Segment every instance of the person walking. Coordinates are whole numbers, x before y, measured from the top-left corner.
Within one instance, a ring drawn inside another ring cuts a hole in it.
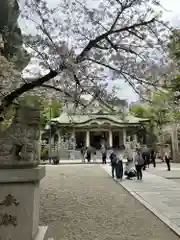
[[[138,180],[142,180],[143,175],[142,174],[142,169],[144,165],[144,160],[140,151],[140,149],[137,149],[136,154],[134,157],[135,169],[136,167],[137,174],[137,178]]]
[[[171,167],[170,162],[171,159],[170,152],[166,151],[164,155],[164,158],[167,166],[167,170],[170,171],[171,171]]]
[[[91,151],[92,153],[90,145],[87,149],[86,154],[87,161],[90,162],[91,160]]]
[[[144,160],[144,163],[143,170],[146,170],[146,166],[148,166],[149,169],[150,157],[150,153],[148,148],[146,147],[148,146],[145,146],[143,147],[141,153],[142,151],[142,156]]]
[[[116,177],[118,180],[122,180],[123,174],[123,157],[121,155],[117,158],[116,169]]]
[[[95,164],[96,160],[96,150],[97,149],[93,148],[93,161]]]
[[[154,149],[152,149],[151,152],[151,158],[154,168],[156,168],[156,153]]]
[[[82,144],[81,148],[80,153],[81,151],[81,158],[83,163],[85,163],[85,154],[86,150],[84,146]]]
[[[107,154],[107,150],[105,146],[103,146],[101,150],[102,156],[102,164],[106,164]]]
[[[112,174],[112,178],[116,177],[115,176],[117,163],[117,156],[113,150],[112,153],[110,155],[111,169]]]

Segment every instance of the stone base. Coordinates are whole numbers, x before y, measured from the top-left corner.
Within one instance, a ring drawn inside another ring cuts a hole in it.
[[[48,227],[46,226],[42,226],[38,228],[38,232],[34,240],[44,240],[45,239],[45,235],[47,231]]]
[[[39,228],[39,219],[40,197],[40,189],[39,185],[40,181],[45,175],[45,167],[41,166],[33,169],[0,169],[0,239],[7,240],[11,239],[12,240],[37,240],[41,240],[45,237],[42,236],[45,235],[45,228]]]

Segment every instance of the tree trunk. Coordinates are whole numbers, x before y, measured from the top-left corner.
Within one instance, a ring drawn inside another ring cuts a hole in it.
[[[180,157],[178,143],[178,136],[177,127],[177,123],[173,123],[172,126],[172,133],[171,137],[172,149],[172,158],[174,162],[180,162]]]

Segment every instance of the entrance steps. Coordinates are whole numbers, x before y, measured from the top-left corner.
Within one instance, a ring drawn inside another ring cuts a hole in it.
[[[80,150],[61,150],[60,153],[60,159],[67,160],[73,159],[71,160],[77,160],[81,159],[81,154]],[[102,158],[102,155],[100,150],[96,150],[96,159],[99,160]],[[112,151],[108,150],[107,153],[107,158],[109,158],[110,152]],[[118,153],[119,154],[123,154],[124,151],[123,150],[119,150]],[[92,157],[93,159],[93,156]]]

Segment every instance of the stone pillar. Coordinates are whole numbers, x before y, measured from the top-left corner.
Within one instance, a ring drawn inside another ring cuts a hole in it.
[[[126,137],[127,139],[126,133],[126,129],[123,129],[123,144],[126,145]]]
[[[61,144],[62,146],[61,141],[62,143],[61,139],[61,135],[59,129],[58,129],[57,133],[58,137],[57,148],[57,157],[59,161],[60,159],[61,155],[60,157],[61,153]]]
[[[178,134],[177,123],[173,123],[172,126],[171,143],[172,141],[172,157],[174,162],[180,162],[180,157],[178,143]]]
[[[42,132],[40,131],[39,143],[38,146],[39,150],[38,150],[40,162],[41,160],[41,152],[42,138]]]
[[[121,142],[122,138],[121,132],[119,132],[119,147],[124,143]]]
[[[58,146],[60,146],[61,142],[61,135],[59,130],[57,131],[58,139]]]
[[[137,143],[137,134],[134,134],[133,137],[133,141]]]
[[[0,169],[0,226],[0,235],[3,240],[25,240],[43,240],[48,227],[39,227],[39,218],[40,196],[40,189],[39,185],[40,181],[45,175],[45,167],[41,166],[33,169]]]
[[[73,137],[71,138],[75,140],[75,129],[73,128],[71,137]]]
[[[39,166],[39,145],[38,145],[40,137],[39,125],[40,119],[40,111],[28,106],[17,107],[17,109],[11,125],[4,133],[5,137],[1,136],[0,149],[1,149],[0,160],[0,239],[7,240],[44,240],[47,229],[47,227],[39,227],[40,190],[40,181],[45,175],[45,166]],[[16,145],[16,143],[22,143],[22,145]],[[10,151],[14,148],[14,152]]]
[[[109,129],[109,146],[110,148],[113,147],[113,142],[112,131],[113,130]]]
[[[86,132],[86,147],[89,147],[90,145],[90,133],[88,129]]]

